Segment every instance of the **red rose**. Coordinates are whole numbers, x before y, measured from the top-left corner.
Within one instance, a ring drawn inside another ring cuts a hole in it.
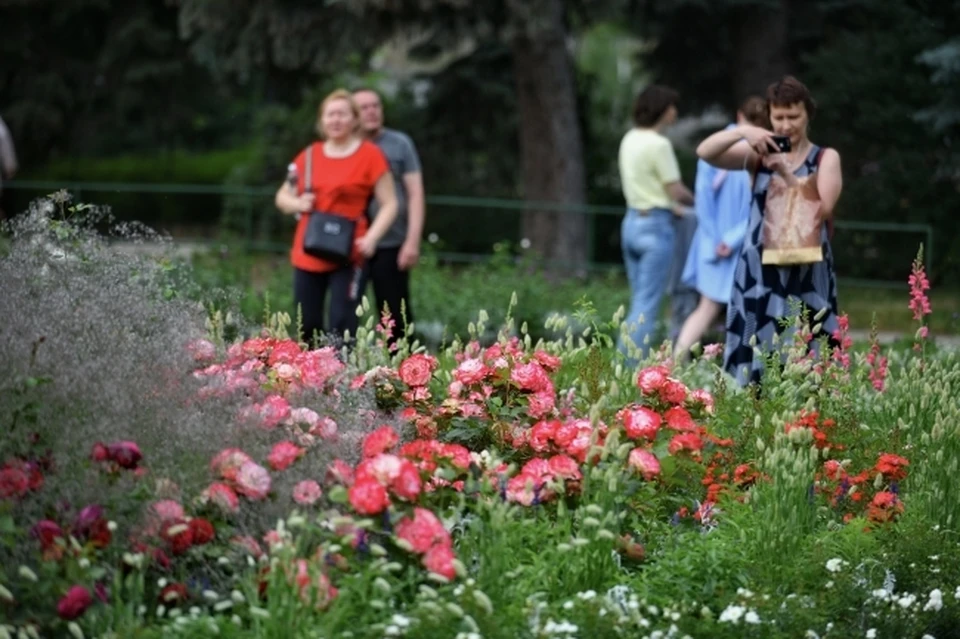
[[[676,405],[682,404],[686,401],[688,393],[687,387],[681,382],[668,377],[659,389],[659,393],[662,400],[668,403]]]
[[[373,457],[377,455],[388,451],[394,448],[400,442],[400,437],[392,427],[388,426],[382,426],[382,427],[368,434],[364,439],[362,449],[364,457]]]
[[[107,447],[103,444],[98,442],[93,445],[91,455],[91,459],[96,462],[103,462],[109,460],[109,453]]]
[[[685,432],[692,432],[697,430],[697,426],[694,422],[689,412],[685,409],[679,406],[675,406],[664,412],[664,419],[668,428],[678,431]]]
[[[32,529],[33,536],[37,538],[43,550],[47,550],[53,546],[58,538],[63,538],[63,532],[61,528],[57,523],[50,520],[40,520]]]
[[[410,460],[402,460],[399,474],[390,482],[390,488],[396,496],[407,501],[414,501],[419,495],[422,489],[422,484],[419,470]]]
[[[550,380],[542,366],[535,361],[515,367],[510,374],[510,380],[516,384],[520,389],[535,392],[544,390],[551,386]]]
[[[652,453],[646,450],[639,448],[635,448],[630,453],[628,457],[628,462],[629,466],[641,474],[648,481],[661,473],[661,466],[657,457]]]
[[[89,608],[93,601],[90,593],[84,586],[76,585],[71,587],[63,598],[61,598],[57,605],[57,611],[59,616],[63,619],[68,621],[73,620],[79,617]]]
[[[166,522],[162,528],[160,536],[170,545],[171,552],[175,555],[184,554],[193,544],[193,536],[191,528],[184,520],[174,520],[176,521]]]
[[[187,600],[190,595],[185,585],[178,583],[174,583],[166,586],[162,589],[159,595],[159,602],[166,606],[175,606]]]
[[[456,572],[453,563],[455,556],[451,546],[442,544],[436,544],[424,556],[422,562],[424,566],[431,572],[439,575],[451,580],[456,577]]]
[[[29,477],[21,469],[7,466],[0,470],[0,499],[18,498],[26,494],[29,489]]]
[[[286,469],[290,466],[306,452],[305,449],[298,446],[289,441],[282,441],[274,445],[267,459],[270,466],[276,471],[281,471]]]
[[[215,528],[208,520],[201,518],[193,518],[189,523],[189,527],[193,543],[197,545],[203,545],[213,540],[215,536]]]
[[[400,365],[398,369],[398,373],[401,380],[410,387],[424,386],[428,384],[438,363],[436,358],[426,354],[418,353],[406,358]]]
[[[659,390],[667,380],[669,373],[668,369],[662,366],[654,366],[639,371],[637,378],[637,386],[643,394],[648,395]]]
[[[389,506],[389,497],[385,488],[373,478],[365,478],[352,485],[348,492],[349,501],[355,510],[362,515],[372,515],[380,513]]]
[[[660,428],[662,421],[661,416],[654,411],[646,407],[638,407],[630,409],[626,409],[622,414],[624,429],[628,437],[632,439],[645,439],[651,441],[655,439]]]
[[[109,459],[122,468],[127,469],[135,469],[142,458],[142,454],[136,443],[128,441],[122,441],[110,444],[107,448]]]

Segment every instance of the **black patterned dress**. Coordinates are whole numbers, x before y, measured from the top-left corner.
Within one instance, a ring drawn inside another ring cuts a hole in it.
[[[835,271],[827,224],[823,223],[821,231],[823,262],[791,266],[763,265],[761,259],[763,250],[762,233],[767,191],[773,173],[761,165],[756,173],[747,236],[735,270],[734,285],[727,313],[724,369],[742,385],[760,382],[765,359],[756,355],[751,340],[763,353],[773,349],[773,337],[782,331],[779,320],[791,314],[791,299],[800,301],[812,318],[824,308],[827,313],[815,323],[822,323],[821,333],[829,337],[838,329],[837,288]],[[816,174],[822,149],[814,144],[803,164],[793,173],[798,177]],[[785,334],[781,344],[790,338]]]

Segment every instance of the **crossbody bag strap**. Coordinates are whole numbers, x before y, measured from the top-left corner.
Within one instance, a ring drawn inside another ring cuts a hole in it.
[[[308,147],[306,152],[305,163],[304,190],[305,193],[309,193],[312,188],[312,158],[316,144],[312,143]]]

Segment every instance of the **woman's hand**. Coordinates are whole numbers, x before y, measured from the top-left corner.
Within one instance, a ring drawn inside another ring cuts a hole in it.
[[[295,204],[296,208],[296,212],[301,213],[313,212],[315,199],[315,194],[311,193],[305,193],[296,197]]]
[[[767,155],[762,158],[762,163],[766,168],[783,176],[789,172],[784,154],[780,153],[774,153],[776,154]]]
[[[722,242],[718,244],[715,250],[717,257],[722,258],[728,257],[732,254],[732,250],[726,243]]]
[[[779,150],[773,138],[773,134],[766,129],[750,125],[743,125],[737,128],[742,137],[756,153],[762,157],[773,153],[777,153]]]
[[[355,240],[355,245],[361,254],[366,258],[371,258],[376,251],[377,246],[377,242],[369,233]]]

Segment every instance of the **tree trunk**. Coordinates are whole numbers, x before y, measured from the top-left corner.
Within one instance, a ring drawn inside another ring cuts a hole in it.
[[[734,12],[736,26],[734,30],[735,43],[734,64],[731,87],[737,106],[748,96],[754,94],[763,96],[768,85],[778,80],[789,71],[788,38],[788,21],[790,0],[774,0],[769,2],[748,5]]]
[[[582,137],[579,124],[573,64],[567,49],[562,0],[521,0],[514,4],[514,20],[517,25],[516,34],[511,40],[519,109],[519,134],[523,196],[527,202],[555,202],[565,207],[584,204],[586,187]],[[530,249],[549,261],[553,270],[583,269],[588,259],[588,219],[586,214],[561,210],[545,210],[541,208],[523,213],[522,233],[530,242]]]

